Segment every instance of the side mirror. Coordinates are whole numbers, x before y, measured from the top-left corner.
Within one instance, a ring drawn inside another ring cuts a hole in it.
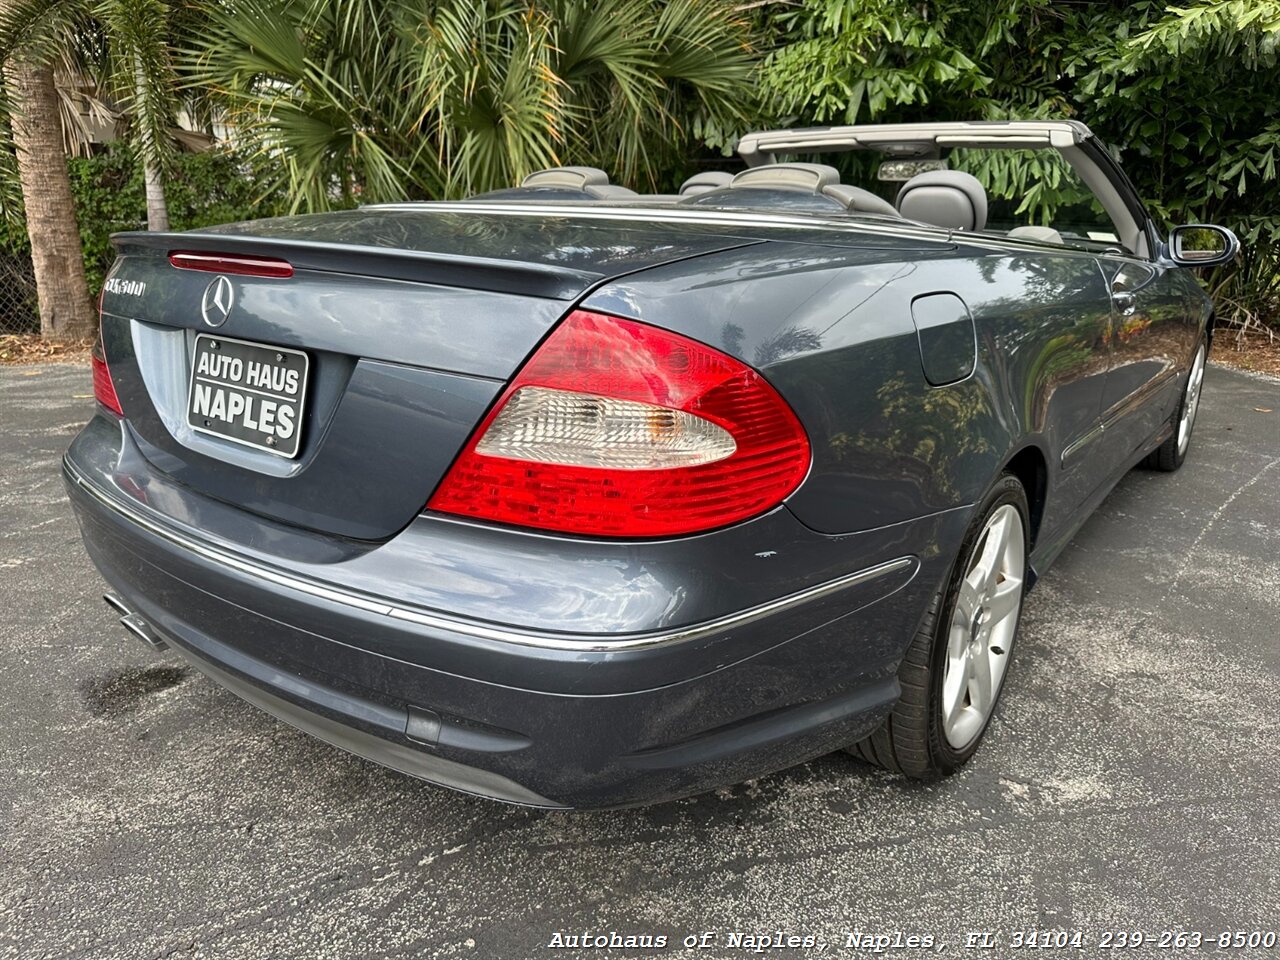
[[[1231,262],[1239,252],[1240,242],[1231,230],[1215,225],[1194,224],[1175,227],[1170,233],[1167,248],[1168,259],[1178,266],[1199,268],[1216,266]]]

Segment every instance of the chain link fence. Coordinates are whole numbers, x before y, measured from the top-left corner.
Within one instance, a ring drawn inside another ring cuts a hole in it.
[[[36,285],[30,256],[0,253],[0,335],[36,333],[40,331]]]

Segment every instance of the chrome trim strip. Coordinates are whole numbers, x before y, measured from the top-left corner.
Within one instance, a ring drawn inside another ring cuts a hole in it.
[[[1078,454],[1082,452],[1088,445],[1102,436],[1105,428],[1100,423],[1095,423],[1089,430],[1066,447],[1061,453],[1061,467],[1065,469],[1075,462]]]
[[[912,221],[874,215],[855,217],[826,216],[820,212],[804,215],[701,209],[678,209],[662,205],[610,205],[595,201],[549,203],[470,200],[466,201],[425,201],[366,205],[360,209],[403,211],[424,210],[510,216],[570,216],[576,219],[622,220],[644,224],[654,222],[691,223],[704,225],[757,227],[762,226],[796,229],[831,229],[862,233],[882,233],[894,236],[903,235],[945,246],[954,246],[951,232]]]
[[[1150,400],[1152,396],[1162,390],[1181,375],[1181,371],[1173,369],[1166,370],[1114,404],[1100,416],[1101,426],[1104,431],[1113,427],[1119,421]]]
[[[699,639],[712,634],[738,628],[795,605],[829,595],[844,588],[867,582],[915,564],[911,556],[895,559],[748,609],[716,619],[664,632],[630,636],[601,642],[596,635],[584,635],[582,640],[567,642],[547,635],[535,636],[477,624],[468,624],[466,632],[470,635],[501,642],[520,643],[534,646],[599,652],[636,649]],[[393,608],[390,613],[391,617],[424,625],[445,627],[455,622],[433,614]]]
[[[481,640],[547,649],[582,652],[609,652],[647,648],[699,639],[723,631],[739,628],[781,611],[917,565],[913,555],[897,558],[720,618],[671,630],[621,636],[607,640],[593,634],[540,634],[453,618],[426,610],[400,608],[251,562],[178,532],[114,498],[90,483],[64,456],[63,469],[76,485],[111,511],[151,533],[206,560],[289,589],[396,620],[448,631]]]

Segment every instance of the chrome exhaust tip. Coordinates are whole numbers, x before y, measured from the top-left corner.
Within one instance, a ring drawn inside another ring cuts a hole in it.
[[[111,593],[105,593],[102,598],[106,603],[110,607],[123,617],[128,616],[132,613],[125,603],[117,596]]]
[[[155,650],[164,650],[168,648],[168,644],[164,640],[154,633],[147,623],[137,614],[128,614],[120,619],[121,625],[129,632]]]

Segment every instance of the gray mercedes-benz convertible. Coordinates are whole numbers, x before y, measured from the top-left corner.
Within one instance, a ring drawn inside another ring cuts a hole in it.
[[[85,541],[127,629],[155,647],[171,647],[242,698],[326,741],[415,776],[476,795],[553,808],[651,803],[762,775],[843,747],[910,777],[953,772],[976,751],[1008,673],[1024,595],[1114,483],[1139,462],[1174,471],[1188,452],[1212,330],[1212,305],[1188,269],[1228,261],[1239,246],[1228,230],[1194,224],[1162,237],[1112,156],[1082,124],[1064,121],[836,127],[748,134],[739,145],[745,171],[694,176],[676,196],[638,196],[590,167],[539,171],[518,187],[458,202],[408,203],[237,224],[188,233],[123,233],[102,300],[102,338],[93,369],[98,412],[65,454],[64,473]],[[1015,168],[1036,171],[1019,203],[991,199],[984,187]],[[789,159],[837,153],[851,184],[832,166]]]

